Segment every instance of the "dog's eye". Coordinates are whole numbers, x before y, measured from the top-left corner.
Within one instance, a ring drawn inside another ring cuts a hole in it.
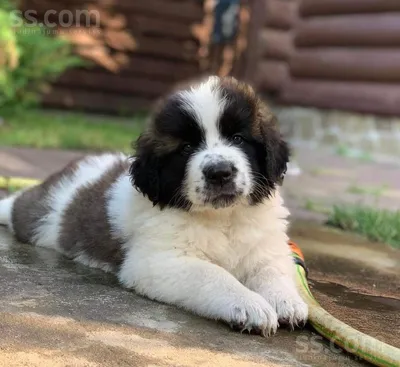
[[[188,155],[193,151],[193,149],[192,145],[188,144],[184,144],[182,147],[182,150],[181,150],[183,154]]]
[[[243,137],[239,135],[234,135],[232,138],[232,142],[236,145],[241,145],[243,142]]]

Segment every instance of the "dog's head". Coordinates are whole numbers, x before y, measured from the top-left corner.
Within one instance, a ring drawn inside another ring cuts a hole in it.
[[[154,205],[196,210],[203,208],[221,208],[239,204],[254,205],[262,201],[271,194],[282,179],[289,157],[289,151],[278,130],[276,120],[264,102],[260,100],[250,86],[231,78],[208,77],[208,79],[185,90],[175,92],[162,102],[143,133],[137,141],[136,156],[130,171],[134,186],[151,200]]]

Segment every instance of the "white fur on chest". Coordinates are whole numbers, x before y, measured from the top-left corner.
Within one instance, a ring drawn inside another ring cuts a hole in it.
[[[286,252],[286,218],[288,213],[282,204],[282,200],[278,192],[265,203],[257,206],[237,206],[233,208],[196,212],[188,212],[177,209],[165,209],[161,211],[158,207],[153,207],[149,200],[131,188],[128,177],[124,176],[119,179],[110,192],[109,213],[113,227],[118,235],[128,239],[126,244],[127,250],[139,250],[143,253],[167,252],[174,251],[177,255],[190,256],[202,259],[217,264],[237,276],[241,276],[247,267],[247,258],[253,262],[259,252],[263,252],[263,257],[270,252],[272,257]]]

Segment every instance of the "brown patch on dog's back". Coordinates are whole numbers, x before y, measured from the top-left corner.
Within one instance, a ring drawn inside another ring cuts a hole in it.
[[[112,228],[108,219],[107,208],[108,199],[107,194],[113,183],[125,172],[127,172],[129,165],[127,161],[119,161],[101,176],[97,182],[80,188],[63,215],[59,240],[59,245],[65,252],[69,256],[73,258],[80,255],[84,255],[91,259],[108,264],[115,268],[119,266],[123,259],[123,253],[121,247],[123,239],[117,239],[112,236]]]
[[[79,161],[83,158],[79,158],[71,162],[62,170],[53,174],[40,184],[24,191],[15,199],[12,212],[12,224],[17,240],[24,243],[33,243],[33,237],[40,220],[48,214],[51,208],[49,207],[48,198],[50,190],[64,177],[71,176],[75,171]]]

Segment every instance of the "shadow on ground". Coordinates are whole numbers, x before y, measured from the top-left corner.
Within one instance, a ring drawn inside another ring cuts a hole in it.
[[[169,306],[150,301],[120,287],[113,276],[75,264],[52,251],[17,243],[0,227],[0,342],[0,365],[9,366],[184,366],[325,366],[356,366],[365,365],[323,340],[308,328],[291,332],[281,329],[274,337],[268,338],[232,332],[225,325],[203,319]],[[345,236],[330,230],[301,223],[292,227],[292,238],[298,242],[304,251],[310,268],[311,284],[317,297],[328,311],[353,326],[384,341],[399,346],[398,315],[400,310],[398,297],[399,265],[398,253],[384,246],[372,245],[356,237]]]

